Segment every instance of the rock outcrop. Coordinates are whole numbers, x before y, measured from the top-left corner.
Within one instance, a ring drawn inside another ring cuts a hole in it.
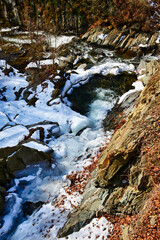
[[[82,38],[88,42],[97,44],[103,46],[107,47],[111,47],[118,50],[123,53],[127,53],[129,55],[142,55],[142,51],[143,52],[147,50],[151,51],[155,51],[158,47],[160,43],[158,43],[158,38],[159,34],[158,32],[152,33],[146,33],[140,32],[136,29],[132,28],[128,29],[125,25],[122,29],[113,29],[112,25],[107,27],[98,27],[92,28],[83,35]]]
[[[121,216],[134,214],[138,213],[148,195],[148,193],[152,188],[152,183],[147,168],[145,168],[147,159],[144,153],[146,148],[144,142],[150,139],[150,135],[154,133],[158,134],[159,128],[158,122],[156,121],[159,109],[160,95],[160,70],[159,70],[151,77],[143,91],[141,93],[132,112],[127,116],[127,120],[120,129],[115,132],[109,144],[100,157],[98,167],[92,174],[92,176],[86,187],[81,205],[72,213],[71,213],[67,222],[59,232],[59,237],[63,237],[70,234],[74,231],[78,231],[81,227],[85,226],[93,217],[101,215],[102,213],[115,214]],[[157,135],[154,136],[157,144],[158,144]],[[150,134],[148,132],[150,128]]]

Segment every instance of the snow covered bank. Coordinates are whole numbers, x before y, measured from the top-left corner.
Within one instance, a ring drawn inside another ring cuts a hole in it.
[[[64,88],[62,92],[62,97],[64,97],[66,93],[70,94],[72,92],[73,88],[78,87],[84,84],[89,81],[89,77],[90,77],[96,74],[101,74],[105,76],[109,74],[117,75],[125,71],[128,72],[132,72],[136,69],[135,68],[133,64],[129,64],[116,62],[106,62],[106,63],[95,66],[87,70],[82,69],[78,69],[77,68],[76,73],[71,74],[70,79],[66,81]]]

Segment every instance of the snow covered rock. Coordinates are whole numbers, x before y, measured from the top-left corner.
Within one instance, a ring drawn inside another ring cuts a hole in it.
[[[12,147],[0,148],[0,157],[1,161],[0,164],[2,163],[2,172],[7,172],[13,176],[15,172],[23,169],[28,165],[38,163],[42,161],[46,161],[50,164],[53,159],[52,155],[53,151],[53,150],[46,145],[38,142],[34,140],[29,140],[28,142],[24,143],[21,145],[14,146]],[[7,181],[6,174],[2,176],[1,172],[0,174],[0,183],[6,184],[5,183],[6,179]],[[4,165],[3,163],[7,163]]]
[[[72,133],[74,133],[76,135],[81,131],[87,128],[89,128],[93,127],[93,123],[89,118],[85,117],[81,118],[76,116],[72,118],[71,123],[71,127],[70,125]]]
[[[17,126],[10,127],[0,132],[0,146],[1,148],[10,147],[16,146],[20,141],[24,140],[24,137],[28,135],[29,134],[29,130],[25,127],[21,125],[15,125]]]
[[[32,140],[19,146],[17,151],[7,157],[7,167],[12,174],[16,171],[23,169],[28,165],[37,163],[47,160],[48,162],[51,161],[52,156],[51,158],[50,154],[54,151],[47,146]]]
[[[5,114],[0,111],[0,131],[9,121],[9,120]]]

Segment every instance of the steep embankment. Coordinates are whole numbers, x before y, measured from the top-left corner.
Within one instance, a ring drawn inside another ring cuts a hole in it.
[[[110,143],[100,157],[99,161],[98,168],[93,171],[92,176],[87,185],[83,196],[83,200],[80,206],[70,215],[68,220],[63,229],[59,233],[60,236],[65,236],[73,232],[78,230],[89,222],[93,217],[101,215],[105,213],[110,214],[115,214],[121,216],[136,214],[138,214],[144,204],[147,204],[148,199],[154,188],[158,189],[159,183],[159,172],[160,168],[159,163],[159,136],[160,124],[159,120],[160,108],[160,70],[158,70],[150,79],[148,83],[140,95],[135,107],[129,115],[125,124],[115,132]],[[158,222],[158,218],[154,217],[154,226],[159,224]],[[158,232],[155,228],[155,239],[158,239]],[[141,230],[146,227],[142,222]],[[153,214],[157,214],[154,209]],[[152,218],[152,212],[150,214]]]

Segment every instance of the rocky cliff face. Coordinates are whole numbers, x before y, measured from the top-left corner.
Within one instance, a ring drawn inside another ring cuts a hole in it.
[[[160,70],[158,70],[150,79],[138,98],[134,108],[128,116],[122,127],[115,132],[110,143],[101,155],[99,161],[98,168],[92,172],[92,176],[87,185],[83,196],[83,200],[80,206],[70,215],[68,221],[60,232],[58,236],[63,237],[73,232],[78,230],[89,222],[93,217],[101,215],[104,213],[111,214],[115,214],[120,216],[137,214],[147,198],[148,194],[151,190],[154,182],[158,181],[156,170],[159,165],[158,155],[159,143],[159,133],[160,127],[159,123],[160,105]]]
[[[129,29],[125,26],[124,25],[122,29],[118,29],[114,28],[110,25],[107,27],[96,27],[92,28],[83,35],[82,38],[91,43],[95,43],[103,46],[110,47],[117,49],[119,51],[124,54],[131,55],[137,55],[141,56],[143,52],[148,52],[146,51],[155,52],[160,50],[160,43],[158,39],[159,34],[158,32],[152,33],[146,33],[142,32],[139,30],[139,26],[136,24]]]

